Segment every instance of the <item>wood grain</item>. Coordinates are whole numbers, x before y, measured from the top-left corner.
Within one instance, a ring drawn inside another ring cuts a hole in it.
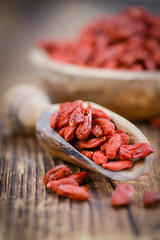
[[[160,174],[160,169],[158,163],[159,160],[158,143],[159,132],[145,126],[141,126],[148,137],[152,135],[151,145],[157,149],[151,170],[137,180],[131,182],[134,188],[134,198],[130,208],[125,208],[115,209],[110,206],[110,197],[114,187],[117,183],[94,173],[90,172],[90,180],[87,185],[89,190],[90,198],[90,202],[80,202],[59,197],[54,193],[52,194],[46,191],[43,185],[42,179],[45,172],[55,165],[62,163],[62,161],[52,157],[41,149],[34,137],[18,136],[9,136],[1,135],[0,140],[0,171],[1,175],[0,200],[1,205],[0,212],[0,239],[14,240],[18,240],[23,238],[27,240],[60,239],[79,239],[101,239],[118,239],[135,239],[139,236],[145,239],[157,239],[160,237],[159,228],[160,216],[158,207],[147,210],[143,208],[141,201],[143,192],[150,189],[159,190]],[[76,166],[68,164],[74,172],[83,170]]]

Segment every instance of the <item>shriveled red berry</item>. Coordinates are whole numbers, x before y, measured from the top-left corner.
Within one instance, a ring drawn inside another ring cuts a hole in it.
[[[111,202],[112,206],[117,207],[123,206],[129,204],[131,201],[133,194],[133,187],[129,184],[119,184],[113,192],[111,199]]]
[[[108,159],[104,153],[105,152],[99,151],[95,151],[93,154],[93,158],[92,156],[93,161],[97,164],[102,164],[107,163]]]
[[[160,202],[160,192],[157,192],[152,191],[148,192],[145,192],[143,196],[143,203],[144,207],[148,207],[148,208],[153,206],[157,203]]]

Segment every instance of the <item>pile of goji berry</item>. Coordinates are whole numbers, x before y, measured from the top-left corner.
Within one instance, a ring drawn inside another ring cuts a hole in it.
[[[131,168],[135,162],[131,160],[147,157],[146,156],[154,152],[154,149],[147,143],[138,143],[133,145],[129,145],[129,136],[122,130],[116,130],[115,124],[111,121],[109,117],[103,110],[92,107],[89,103],[87,108],[83,107],[83,100],[76,100],[78,101],[61,103],[59,106],[59,110],[52,115],[50,120],[50,124],[51,128],[57,131],[61,137],[68,141],[87,158],[91,159],[97,164],[101,165],[105,168],[112,171],[119,171],[123,169]]]
[[[97,68],[118,69],[127,69],[135,71],[147,70],[151,70],[151,71],[160,69],[160,17],[154,15],[145,9],[138,7],[130,7],[123,10],[117,14],[102,18],[89,24],[85,27],[77,38],[69,41],[42,41],[39,43],[39,47],[45,50],[49,55],[53,59],[68,63]]]
[[[88,191],[87,193],[87,188],[83,186],[78,186],[84,183],[88,178],[90,176],[86,173],[88,172],[79,172],[75,174],[71,175],[72,173],[72,171],[66,165],[62,164],[53,168],[46,173],[43,179],[44,184],[46,187],[48,189],[52,191],[57,193],[59,195],[73,199],[78,200],[88,200],[89,198]]]

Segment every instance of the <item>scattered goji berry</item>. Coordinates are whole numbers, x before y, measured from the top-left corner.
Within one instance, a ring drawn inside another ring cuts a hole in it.
[[[45,186],[49,180],[49,177],[57,172],[61,170],[66,169],[68,170],[67,166],[63,164],[59,165],[51,169],[45,174],[43,180]]]
[[[52,180],[47,183],[46,188],[52,191],[55,191],[55,188],[60,185],[63,185],[68,184],[78,186],[78,183],[73,179],[75,178],[65,177],[67,178],[63,178],[58,180]]]
[[[61,170],[57,171],[51,175],[50,175],[48,180],[51,181],[52,180],[56,180],[70,176],[72,172],[71,171],[69,168],[62,168],[64,169],[59,169]]]
[[[155,205],[156,203],[160,202],[160,192],[155,192],[151,191],[153,192],[145,192],[143,196],[143,203],[145,207],[151,207]]]
[[[69,178],[73,178],[79,185],[83,184],[89,177],[88,173],[86,172],[79,172],[74,174],[70,176],[69,177]]]
[[[61,185],[56,187],[55,190],[57,194],[62,196],[70,198],[76,200],[88,200],[89,198],[89,196],[86,188],[84,187],[76,186],[67,184],[65,185]]]
[[[133,195],[133,189],[131,185],[129,184],[119,184],[113,192],[111,199],[111,202],[112,206],[117,207],[124,206],[130,203]]]

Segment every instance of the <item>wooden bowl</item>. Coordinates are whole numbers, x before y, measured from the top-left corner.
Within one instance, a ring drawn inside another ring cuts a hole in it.
[[[160,114],[160,71],[153,72],[145,71],[138,72],[118,70],[97,69],[88,67],[82,67],[71,64],[62,63],[51,59],[44,51],[37,48],[32,50],[30,53],[30,58],[32,62],[38,69],[40,77],[44,80],[51,97],[58,102],[71,101],[79,99],[96,102],[129,119],[134,120],[149,118],[158,114]]]

